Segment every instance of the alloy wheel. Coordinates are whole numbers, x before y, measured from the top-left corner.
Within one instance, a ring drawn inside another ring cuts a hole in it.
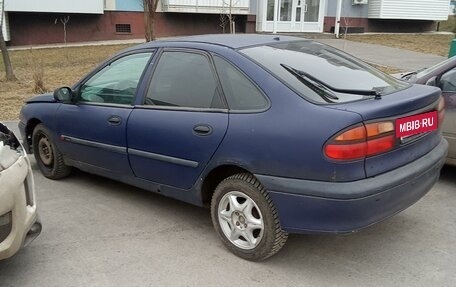
[[[238,191],[231,191],[224,195],[220,201],[218,207],[218,215],[219,223],[224,234],[229,241],[236,246],[242,249],[248,250],[253,249],[259,244],[263,236],[264,230],[264,224],[263,217],[260,210],[255,202],[250,197],[243,193]]]

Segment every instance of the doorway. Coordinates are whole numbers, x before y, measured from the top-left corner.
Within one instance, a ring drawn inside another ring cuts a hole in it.
[[[323,24],[325,0],[278,0],[277,15],[277,32],[323,32]],[[266,4],[266,14],[265,31],[273,31],[274,21],[274,11],[276,0],[268,0]]]

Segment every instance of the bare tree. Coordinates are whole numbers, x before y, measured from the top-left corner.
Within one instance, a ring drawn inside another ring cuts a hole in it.
[[[11,61],[9,55],[9,53],[7,49],[5,40],[3,34],[3,23],[4,5],[4,1],[2,1],[2,3],[0,13],[0,49],[2,53],[3,60],[5,68],[6,76],[6,80],[9,81],[13,81],[17,80],[16,76],[14,74]]]
[[[70,16],[66,16],[64,17],[59,19],[55,19],[55,23],[56,25],[59,20],[60,20],[61,24],[63,25],[64,35],[64,40],[65,46],[67,43],[67,25],[70,19]]]
[[[156,12],[159,0],[141,0],[144,11],[145,36],[147,42],[155,40],[156,36],[155,33],[155,28]]]
[[[343,41],[344,39],[343,45],[343,49],[341,50],[345,51],[346,45],[346,40],[349,28],[350,28],[351,22],[352,19],[348,17],[343,17],[344,26],[343,35]]]
[[[343,26],[342,24],[343,30],[343,46],[342,50],[345,51],[347,39],[347,36],[351,27],[352,27],[353,21],[353,16],[356,16],[352,13],[355,13],[353,9],[358,9],[359,11],[359,17],[357,18],[362,18],[361,15],[363,10],[359,7],[363,7],[360,5],[356,5],[358,6],[351,6],[352,12],[346,11],[344,11],[343,7],[341,12],[343,15],[341,19],[343,22]],[[347,8],[346,5],[345,8]]]
[[[226,25],[227,25],[229,21],[228,22],[228,18],[224,12],[223,7],[222,8],[220,15],[220,27],[222,28],[222,32],[225,33]]]
[[[223,30],[224,33],[225,31],[226,21],[228,21],[229,25],[229,30],[231,34],[235,34],[235,17],[232,13],[232,10],[235,5],[239,3],[240,0],[223,0],[222,5],[220,21],[221,21],[221,26]]]

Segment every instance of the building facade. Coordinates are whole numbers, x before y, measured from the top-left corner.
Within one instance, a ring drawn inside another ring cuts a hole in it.
[[[142,4],[142,0],[65,0],[4,0],[7,21],[9,45],[15,46],[22,45],[32,45],[64,42],[64,27],[66,30],[66,42],[132,39],[144,38],[144,16]],[[227,14],[231,3],[231,12],[235,17],[237,32],[255,32],[255,20],[251,0],[161,0],[158,5],[155,24],[157,37],[214,33],[221,33],[229,27],[222,27],[221,14]],[[64,26],[64,19],[69,19]]]
[[[387,32],[419,32],[432,30],[437,21],[447,20],[450,0],[237,0],[160,0],[155,23],[157,37],[225,32],[229,30],[225,15],[230,13],[234,16],[236,32],[334,32],[336,21],[340,16],[340,26],[343,31],[354,32],[380,31]],[[141,0],[0,0],[5,1],[4,26],[4,33],[10,45],[31,45],[64,42],[65,36],[67,42],[144,38],[144,14]]]
[[[341,17],[340,26],[354,32],[361,32],[365,31],[374,32],[384,31],[405,32],[409,31],[419,32],[432,30],[435,21],[442,21],[447,19],[450,0],[265,0],[258,2],[257,20],[256,30],[260,32],[334,32],[339,3]]]

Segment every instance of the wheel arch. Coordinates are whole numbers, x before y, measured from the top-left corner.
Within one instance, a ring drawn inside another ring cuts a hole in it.
[[[202,182],[201,189],[201,199],[203,206],[208,207],[210,206],[212,196],[214,192],[217,185],[225,179],[235,174],[242,173],[248,173],[254,175],[250,171],[244,168],[234,164],[224,164],[218,166],[214,168],[209,172],[207,174],[204,178]]]
[[[26,140],[27,144],[27,147],[29,152],[32,153],[33,151],[32,139],[33,131],[37,125],[42,123],[42,121],[36,118],[31,118],[27,123],[25,129],[25,136],[24,143]]]

